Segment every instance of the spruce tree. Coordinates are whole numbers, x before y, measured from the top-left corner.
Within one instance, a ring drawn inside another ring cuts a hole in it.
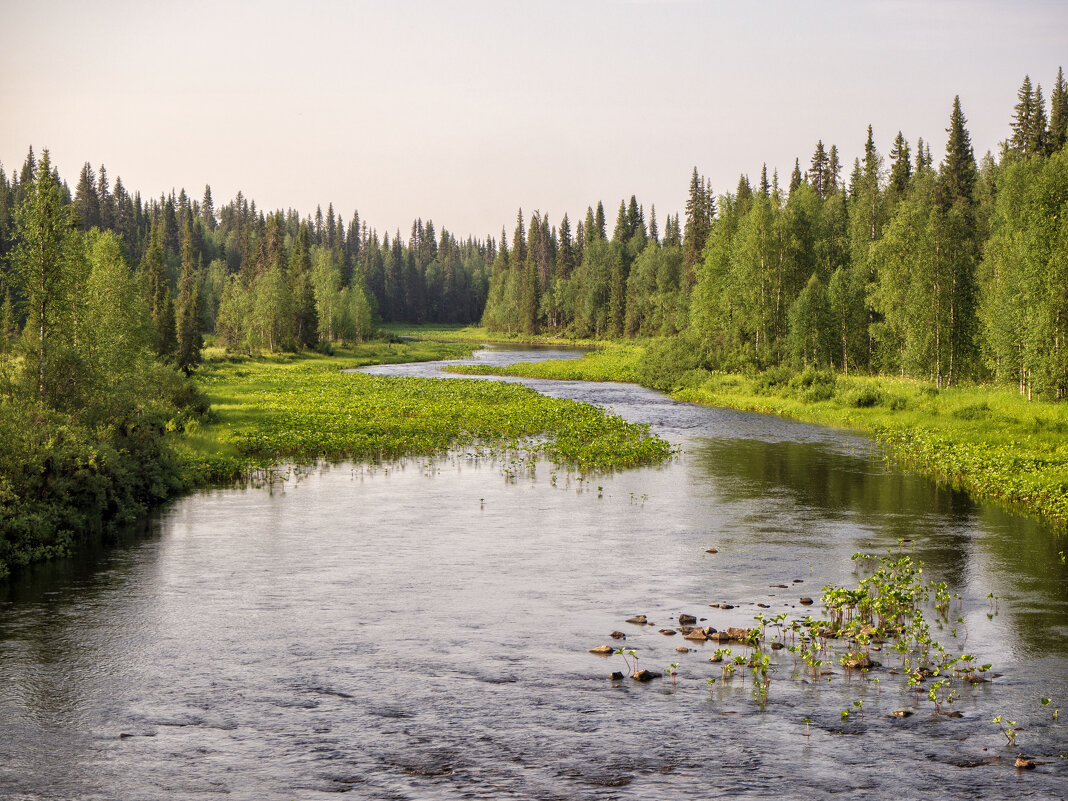
[[[789,194],[793,194],[800,186],[802,182],[802,175],[799,164],[799,158],[795,158],[795,165],[792,173],[789,188]]]
[[[1051,153],[1056,152],[1063,148],[1068,138],[1068,86],[1063,75],[1063,68],[1058,68],[1057,77],[1050,98],[1050,106],[1048,144],[1048,148]]]
[[[152,226],[149,239],[149,245],[141,261],[139,272],[143,296],[153,323],[155,352],[161,356],[168,357],[175,352],[176,344],[176,327],[173,303],[166,273],[166,262],[163,241],[163,226],[161,222]]]
[[[1011,141],[1011,149],[1020,156],[1032,155],[1029,151],[1030,140],[1032,139],[1035,111],[1035,99],[1029,75],[1025,75],[1023,82],[1017,94],[1018,101],[1014,108],[1015,114],[1010,126],[1012,132]]]
[[[823,143],[819,139],[810,164],[809,180],[820,199],[825,199],[829,193],[830,189],[829,161]]]
[[[841,178],[841,163],[836,145],[832,144],[828,153],[827,176],[828,183],[827,190],[828,195],[832,194],[838,191]]]
[[[568,279],[575,268],[575,257],[568,215],[565,213],[561,221],[559,231],[559,247],[557,253],[557,267],[556,272],[559,279]]]
[[[206,228],[210,231],[214,231],[217,225],[214,207],[210,185],[206,184],[200,207],[200,212],[201,218]]]
[[[175,311],[176,333],[176,366],[188,374],[200,362],[202,345],[201,324],[200,281],[202,260],[198,260],[194,252],[194,240],[192,220],[187,218],[183,232],[181,248],[181,268],[179,277],[177,302]]]
[[[1034,156],[1046,156],[1048,135],[1045,105],[1040,83],[1036,88],[1034,96],[1034,102],[1035,108],[1027,139],[1027,154]]]
[[[912,173],[911,156],[909,146],[900,130],[895,138],[889,154],[892,164],[889,181],[888,191],[894,199],[901,199],[907,191]]]
[[[964,115],[957,95],[953,103],[945,158],[939,171],[936,199],[935,236],[937,260],[935,267],[947,290],[949,322],[945,364],[939,359],[935,380],[940,384],[944,373],[947,384],[952,385],[969,372],[977,355],[976,348],[978,291],[976,280],[976,267],[978,251],[975,195],[978,173]]]

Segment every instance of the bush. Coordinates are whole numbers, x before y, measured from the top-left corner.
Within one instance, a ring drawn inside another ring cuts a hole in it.
[[[646,349],[635,370],[635,377],[641,385],[663,391],[670,391],[680,385],[684,375],[706,367],[699,348],[686,337],[681,335],[677,337],[654,340]]]
[[[844,405],[856,408],[870,408],[880,404],[882,398],[882,394],[879,390],[869,387],[852,387],[839,394],[838,400]]]

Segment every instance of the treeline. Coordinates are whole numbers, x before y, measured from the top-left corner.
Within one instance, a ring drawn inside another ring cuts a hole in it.
[[[660,237],[653,208],[647,216],[635,197],[621,204],[609,239],[602,205],[588,209],[573,238],[567,214],[557,227],[536,212],[526,228],[521,211],[509,249],[502,245],[494,262],[484,322],[491,329],[532,333],[543,331],[595,337],[678,336],[654,354],[662,362],[709,369],[763,369],[775,366],[894,373],[929,379],[941,386],[972,378],[1018,383],[1021,391],[1062,399],[1068,391],[1068,155],[1064,148],[1068,115],[1068,88],[1059,70],[1047,108],[1041,89],[1025,77],[1011,120],[1011,130],[996,159],[989,152],[977,163],[958,98],[951,107],[945,158],[936,166],[922,138],[914,146],[898,131],[884,161],[869,125],[863,152],[846,175],[836,146],[818,142],[805,171],[798,158],[786,185],[764,165],[757,183],[742,175],[735,191],[716,195],[695,169],[691,178],[684,222],[669,216]]]
[[[347,225],[332,205],[303,218],[294,210],[265,212],[240,194],[216,211],[209,185],[198,202],[183,190],[149,200],[128,192],[119,177],[111,186],[105,166],[96,171],[86,162],[73,191],[57,176],[62,201],[71,205],[79,231],[111,231],[120,242],[124,256],[137,273],[155,325],[157,352],[187,369],[196,363],[196,341],[201,333],[218,334],[222,344],[239,351],[298,349],[338,342],[359,342],[374,333],[376,321],[467,323],[481,318],[488,289],[488,266],[496,255],[493,240],[459,239],[445,229],[438,234],[432,221],[415,220],[407,242],[398,233],[381,237],[354,213]],[[0,165],[0,260],[15,244],[15,217],[35,179],[38,165],[31,147],[22,169],[9,178]],[[13,298],[15,313],[22,311],[18,297]],[[6,290],[18,292],[9,280]]]

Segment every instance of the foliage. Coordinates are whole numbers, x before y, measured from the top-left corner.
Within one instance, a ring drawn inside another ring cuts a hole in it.
[[[477,446],[496,452],[518,451],[528,455],[544,454],[555,462],[583,469],[606,470],[661,461],[671,453],[666,442],[649,434],[647,426],[629,424],[595,406],[545,397],[525,387],[497,382],[381,377],[342,371],[358,365],[361,359],[310,357],[296,359],[213,362],[204,366],[198,377],[219,417],[216,423],[203,427],[186,452],[194,465],[218,452],[238,457],[253,466],[283,461],[307,462],[322,459],[380,460],[411,455],[438,454],[451,448]]]

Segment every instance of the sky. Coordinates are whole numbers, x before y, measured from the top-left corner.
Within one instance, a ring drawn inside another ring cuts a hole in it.
[[[1063,0],[845,0],[841,2],[728,0],[338,0],[156,3],[143,0],[100,0],[90,3],[0,0],[0,161],[9,175],[21,166],[29,146],[48,148],[63,177],[73,186],[85,161],[147,197],[184,188],[196,199],[210,183],[217,208],[240,191],[263,209],[294,208],[306,215],[330,203],[348,221],[354,210],[380,233],[409,230],[416,216],[463,237],[496,234],[537,209],[556,225],[565,211],[581,220],[587,207],[603,200],[610,222],[621,200],[634,194],[647,211],[655,204],[659,220],[682,209],[694,166],[718,192],[733,191],[743,171],[755,181],[764,162],[787,182],[796,157],[805,169],[818,140],[837,146],[847,170],[862,149],[869,123],[884,158],[897,131],[929,142],[936,161],[942,156],[953,95],[959,95],[978,158],[1008,136],[1017,91],[1026,73],[1048,93],[1060,65],[1068,68],[1068,3]]]

